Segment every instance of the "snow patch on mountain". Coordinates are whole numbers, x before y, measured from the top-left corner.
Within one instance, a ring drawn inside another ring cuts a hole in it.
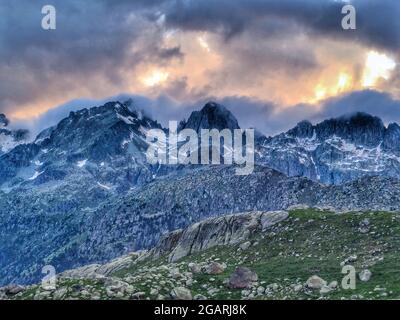
[[[117,113],[117,118],[121,120],[127,124],[134,124],[135,119],[133,117],[129,116],[124,116],[119,113]]]
[[[97,182],[97,185],[103,189],[107,190],[111,190],[112,188],[99,182]]]
[[[43,174],[44,171],[38,172],[39,171],[35,171],[34,175],[31,177],[27,179],[30,180],[34,180],[42,174]]]
[[[87,162],[87,159],[83,159],[85,160],[81,160],[77,162],[77,166],[81,168],[85,166]]]

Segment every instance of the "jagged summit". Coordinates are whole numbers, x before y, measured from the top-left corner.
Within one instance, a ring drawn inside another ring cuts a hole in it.
[[[294,128],[288,131],[288,133],[289,135],[298,137],[303,138],[309,138],[313,136],[314,131],[314,127],[311,122],[307,120],[302,120],[304,121],[299,122]]]
[[[315,125],[306,120],[300,122],[292,129],[287,132],[288,135],[300,138],[312,138],[313,136],[320,141],[322,141],[334,137],[338,137],[354,143],[371,147],[375,147],[380,144],[385,137],[385,135],[388,130],[381,119],[366,113],[360,112],[355,112],[357,113],[348,114],[335,118],[325,120]]]
[[[260,152],[260,162],[290,176],[304,176],[329,184],[338,184],[368,175],[374,175],[396,177],[400,177],[400,127],[394,123],[386,127],[380,118],[363,112],[357,112],[326,120],[314,125],[307,121],[302,121],[292,129],[269,140],[264,142]]]
[[[383,148],[389,150],[395,151],[399,151],[400,149],[400,126],[396,123],[390,123],[387,128],[384,139]]]
[[[186,129],[192,129],[198,132],[202,129],[217,129],[219,130],[230,129],[232,130],[240,128],[237,120],[233,114],[227,109],[223,106],[217,103],[213,102],[208,102],[200,111],[196,111],[192,112],[188,120],[180,123],[179,130]]]
[[[160,128],[159,124],[141,113],[130,109],[127,104],[116,101],[111,101],[101,106],[84,109],[75,112],[71,112],[68,117],[62,120],[52,131],[50,137],[51,143],[58,146],[66,144],[71,145],[72,142],[77,142],[80,147],[87,145],[91,145],[104,148],[108,145],[109,147],[114,146],[117,154],[121,144],[125,139],[129,138],[132,132],[143,135],[144,131],[151,128]]]
[[[354,114],[341,116],[341,117],[323,121],[323,122],[315,126],[318,139],[325,139],[335,135],[344,139],[360,144],[373,147],[377,146],[383,140],[386,129],[381,119],[366,113],[359,112]]]

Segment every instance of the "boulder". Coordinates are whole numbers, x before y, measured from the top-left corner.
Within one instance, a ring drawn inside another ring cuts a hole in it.
[[[332,288],[328,287],[330,286],[324,285],[320,290],[320,294],[326,294],[331,292],[332,290]]]
[[[0,291],[4,292],[7,296],[12,296],[17,294],[25,290],[25,288],[23,286],[11,284],[12,285],[5,286],[7,287],[0,288]]]
[[[318,276],[316,275],[314,275],[307,280],[306,285],[308,288],[312,289],[316,289],[320,290],[321,289],[327,285],[327,282]]]
[[[363,270],[359,273],[359,279],[364,282],[365,282],[369,281],[372,275],[371,271],[370,271],[367,269]]]
[[[331,290],[337,289],[338,285],[338,282],[337,281],[333,281],[328,285],[329,287],[329,288],[333,289]]]
[[[239,247],[241,250],[245,251],[251,246],[251,242],[247,241],[247,242],[242,243]]]
[[[192,295],[190,290],[186,288],[182,287],[176,287],[171,291],[171,295],[172,299],[177,300],[192,300]]]
[[[194,274],[197,274],[201,272],[201,267],[197,264],[192,262],[188,264],[188,267],[190,271]]]
[[[212,275],[219,274],[223,273],[226,267],[226,266],[217,262],[212,262],[203,267],[203,272],[206,274]]]
[[[295,286],[294,289],[295,292],[300,292],[303,288],[304,287],[300,284],[299,284]]]
[[[133,294],[132,293],[131,298],[133,300],[144,300],[146,296],[146,293],[144,292],[137,292]]]
[[[259,279],[258,278],[257,274],[246,267],[237,267],[230,277],[228,283],[228,287],[236,289],[239,288],[243,289],[250,288],[253,284],[255,282]]]

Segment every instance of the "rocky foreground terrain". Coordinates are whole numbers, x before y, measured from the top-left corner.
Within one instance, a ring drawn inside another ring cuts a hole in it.
[[[192,225],[185,229],[166,234],[153,249],[129,254],[102,265],[94,264],[58,274],[55,288],[47,283],[28,286],[9,285],[0,289],[0,299],[33,299],[37,300],[58,299],[258,299],[400,299],[400,250],[400,214],[395,212],[361,211],[337,213],[321,209],[293,207],[286,211],[258,211],[213,218]],[[341,272],[352,267],[355,271],[355,289],[342,287],[342,281],[346,275]]]

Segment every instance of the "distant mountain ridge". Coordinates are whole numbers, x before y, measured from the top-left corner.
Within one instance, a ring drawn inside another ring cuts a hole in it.
[[[400,178],[400,128],[398,124],[392,123],[386,128],[381,119],[365,113],[356,113],[324,121],[313,126],[309,121],[301,121],[297,126],[285,133],[264,140],[261,144],[259,162],[284,173],[290,176],[303,176],[328,184],[339,184],[357,179],[366,175],[375,175]]]
[[[149,166],[146,160],[145,153],[148,147],[145,134],[147,130],[155,128],[166,130],[156,121],[135,110],[130,110],[130,102],[121,103],[116,101],[107,103],[102,106],[73,112],[55,126],[44,130],[39,134],[33,143],[23,144],[24,133],[18,131],[11,134],[18,143],[0,157],[0,184],[7,189],[26,184],[36,184],[60,179],[82,167],[90,167],[91,174],[99,176],[102,181],[109,179],[116,180],[117,188],[129,188],[139,183],[147,183],[157,176],[182,167]],[[271,137],[266,137],[257,133],[256,150],[256,163],[270,167],[290,176],[303,176],[327,184],[339,184],[357,179],[365,175],[375,175],[400,178],[400,126],[393,122],[386,128],[381,119],[361,112],[330,119],[314,125],[307,121],[303,121],[287,132]],[[240,129],[238,121],[228,109],[214,102],[209,102],[199,111],[192,112],[188,120],[181,121],[177,130],[192,129],[198,132],[202,129]],[[117,173],[112,177],[100,173],[109,166]],[[3,123],[8,124],[8,120],[2,116]],[[128,175],[128,179],[120,177]]]

